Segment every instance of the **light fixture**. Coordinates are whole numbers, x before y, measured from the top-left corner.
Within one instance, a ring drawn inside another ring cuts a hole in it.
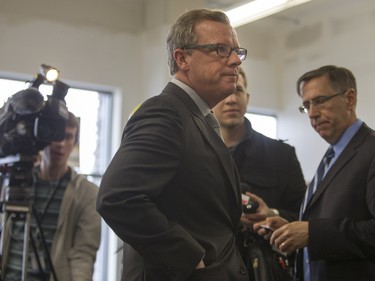
[[[234,8],[225,12],[229,18],[233,27],[237,27],[245,24],[276,13],[291,7],[307,2],[312,0],[254,0],[250,2]]]
[[[55,68],[51,66],[45,64],[41,64],[40,69],[40,74],[43,75],[48,82],[55,82],[59,77],[59,71]]]
[[[30,86],[38,89],[41,84],[46,83],[51,84],[55,84],[59,82],[58,78],[60,74],[59,70],[54,67],[45,64],[41,64],[39,70],[39,72]]]

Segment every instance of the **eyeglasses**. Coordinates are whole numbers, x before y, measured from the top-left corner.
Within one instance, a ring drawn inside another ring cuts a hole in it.
[[[222,44],[215,44],[197,45],[193,44],[185,47],[182,49],[205,49],[209,51],[216,51],[219,56],[227,58],[231,55],[232,51],[234,51],[241,61],[245,61],[247,54],[247,50],[243,48],[232,48],[226,45]]]
[[[325,103],[333,98],[346,93],[347,91],[347,89],[343,91],[335,94],[334,95],[324,96],[319,96],[313,99],[309,102],[308,101],[303,103],[302,106],[299,107],[299,111],[302,113],[307,113],[311,106],[312,105],[317,108],[320,109],[324,106]]]

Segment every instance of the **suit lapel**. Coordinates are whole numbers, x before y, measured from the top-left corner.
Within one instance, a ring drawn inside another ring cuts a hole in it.
[[[319,198],[329,186],[329,185],[343,167],[355,156],[356,152],[353,148],[348,149],[350,148],[347,147],[329,170],[321,182],[316,191],[308,206],[306,207],[308,208],[314,204],[315,202],[319,200]]]
[[[209,144],[213,149],[220,160],[220,162],[224,169],[230,182],[236,197],[239,198],[239,187],[237,183],[239,182],[235,169],[234,163],[231,156],[229,151],[222,140],[218,136],[205,119],[198,107],[190,97],[188,94],[179,87],[172,83],[169,83],[164,90],[166,92],[171,92],[187,106],[190,110],[192,114],[192,118],[194,122],[202,134]],[[236,203],[240,204],[240,200]]]
[[[234,179],[235,179],[234,169],[231,156],[229,151],[222,140],[218,136],[211,128],[209,124],[204,120],[204,118],[193,115],[194,121],[198,128],[202,133],[202,135],[206,138],[208,143],[212,147],[219,159],[227,174],[232,186],[236,187],[236,183]],[[236,197],[238,194],[236,188],[235,188]]]
[[[357,148],[362,144],[364,139],[371,131],[371,130],[367,125],[363,124],[359,130],[352,139],[329,170],[326,175],[321,182],[319,186],[312,199],[308,205],[305,212],[316,202],[317,202],[322,195],[329,186],[332,181],[349,161],[355,156],[357,152]]]

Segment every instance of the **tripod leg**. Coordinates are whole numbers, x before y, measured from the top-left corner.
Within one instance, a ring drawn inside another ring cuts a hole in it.
[[[21,219],[23,216],[25,221],[24,228],[23,242],[22,273],[22,281],[27,281],[28,255],[29,237],[30,229],[31,211],[30,207],[26,206],[18,206],[5,203],[4,211],[7,217],[7,229],[4,233],[8,236],[7,239],[7,243],[6,247],[8,248],[6,254],[8,255],[9,248],[11,243],[10,238],[10,233],[12,232],[13,220],[14,216],[21,215]],[[5,269],[7,262],[7,256],[3,262],[3,270],[5,273]]]
[[[2,259],[1,278],[4,279],[5,275],[5,271],[8,259],[9,249],[11,243],[10,238],[10,233],[12,232],[13,218],[16,214],[24,214],[25,218],[24,232],[23,243],[22,271],[22,281],[27,281],[28,256],[28,252],[29,240],[30,229],[31,211],[30,207],[24,206],[15,206],[9,205],[5,203],[3,216],[3,220],[6,220],[2,233],[1,240]]]
[[[35,254],[38,255],[36,247],[35,242],[31,234],[30,228],[31,224],[31,218],[32,214],[34,215],[41,238],[44,249],[46,253],[47,260],[50,266],[51,273],[55,281],[57,281],[57,277],[53,265],[43,233],[40,220],[35,210],[32,205],[28,206],[15,206],[9,205],[5,202],[4,211],[2,214],[2,218],[1,223],[2,226],[0,244],[0,259],[1,257],[0,266],[0,281],[5,279],[5,270],[7,263],[9,248],[11,243],[10,238],[10,234],[12,231],[13,220],[12,219],[14,215],[19,214],[24,218],[24,223],[23,246],[22,269],[22,281],[27,281],[27,273],[29,258],[29,244],[30,240],[34,249]],[[40,271],[44,277],[40,260],[37,260]]]
[[[0,252],[1,261],[1,265],[0,263],[1,269],[1,280],[4,280],[5,274],[5,268],[7,263],[10,240],[10,236],[9,234],[11,231],[12,222],[11,224],[11,218],[6,210],[2,213],[1,228],[1,233],[0,248],[1,254]]]
[[[28,262],[29,256],[28,252],[29,248],[29,243],[30,227],[31,213],[30,208],[29,210],[26,214],[24,229],[24,243],[23,252],[22,269],[23,267],[22,274],[22,281],[27,281],[27,276]]]

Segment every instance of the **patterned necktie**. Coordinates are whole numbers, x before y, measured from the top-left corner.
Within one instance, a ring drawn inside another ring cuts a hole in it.
[[[330,147],[325,154],[321,162],[313,179],[309,185],[307,190],[306,193],[304,201],[301,206],[300,213],[300,220],[301,220],[304,212],[308,203],[317,189],[320,183],[323,178],[331,160],[334,157],[335,153],[332,147]],[[309,256],[308,251],[306,246],[304,249],[303,247],[303,259],[304,281],[309,281],[310,279],[310,275]]]
[[[306,192],[305,198],[303,203],[301,207],[301,217],[305,210],[308,203],[309,202],[316,191],[321,181],[322,180],[332,158],[334,157],[335,153],[332,147],[330,147],[325,154],[321,162],[320,163],[316,173],[313,179],[310,183]]]
[[[219,123],[218,121],[214,115],[212,111],[210,113],[205,116],[205,118],[208,122],[210,125],[218,135],[222,140],[222,137]]]

